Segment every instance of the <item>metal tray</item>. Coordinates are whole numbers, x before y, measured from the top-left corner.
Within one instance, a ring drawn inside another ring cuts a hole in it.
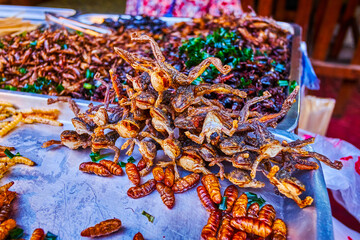
[[[303,92],[303,85],[301,81],[302,67],[301,61],[302,55],[300,48],[301,38],[302,31],[300,26],[296,24],[291,24],[284,22],[277,22],[282,28],[288,31],[293,35],[292,39],[291,56],[291,61],[289,79],[292,80],[296,80],[298,84],[302,90],[299,92]],[[289,131],[293,131],[297,128],[299,119],[300,112],[301,96],[303,94],[298,94],[296,103],[292,107],[288,113],[280,123],[278,124],[277,129]],[[75,17],[79,21],[87,24],[102,23],[105,18],[110,18],[116,20],[120,17],[125,19],[129,19],[130,15],[104,14],[88,13],[90,14],[81,14]],[[163,17],[159,18],[170,25],[178,22],[189,21],[192,19],[188,18]]]
[[[13,180],[15,184],[12,189],[20,194],[15,202],[14,217],[27,234],[31,233],[34,229],[40,227],[57,235],[59,240],[76,239],[81,239],[80,232],[85,228],[93,225],[103,220],[115,217],[121,219],[123,227],[120,232],[110,236],[105,239],[131,239],[139,230],[146,239],[199,239],[202,227],[206,224],[209,215],[201,205],[195,189],[176,195],[176,204],[172,210],[168,210],[162,202],[159,195],[156,191],[148,196],[136,200],[129,198],[126,194],[127,189],[132,186],[126,176],[104,178],[83,173],[78,170],[78,166],[82,162],[90,160],[89,156],[90,150],[71,150],[65,147],[54,147],[47,149],[41,149],[42,142],[52,139],[59,139],[59,133],[65,129],[73,129],[70,120],[73,115],[66,104],[58,103],[50,106],[61,109],[60,121],[64,123],[64,127],[56,127],[38,124],[19,126],[5,137],[0,139],[0,144],[4,145],[15,146],[17,151],[36,162],[38,166],[32,167],[19,165],[12,168],[2,181],[3,183]],[[260,195],[276,208],[278,218],[283,218],[288,227],[288,240],[295,240],[302,239],[333,240],[332,220],[330,206],[322,171],[321,167],[316,171],[305,171],[295,176],[307,186],[306,194],[314,198],[313,205],[302,210],[291,200],[275,195],[273,186],[265,179],[266,187],[262,189],[240,189],[240,191],[251,191]],[[11,102],[21,109],[33,107],[43,108],[48,107],[46,103],[48,96],[34,96],[30,94],[22,95],[1,91],[0,100]],[[279,140],[291,141],[298,137],[294,134],[276,129],[274,133]],[[140,214],[144,210],[155,217],[154,223],[148,222],[147,218]],[[133,156],[136,160],[140,160],[140,155],[136,147]],[[228,185],[229,181],[221,181],[222,191]],[[126,161],[127,157],[122,151],[121,161]],[[115,145],[119,146],[125,139],[119,139]],[[86,106],[86,102],[80,101],[82,109]],[[145,181],[152,176],[146,176],[141,182]],[[159,159],[165,157],[159,152]]]
[[[74,16],[76,14],[76,10],[72,9],[58,8],[43,7],[29,6],[24,6],[4,5],[0,5],[0,18],[3,18],[15,16],[23,18],[24,20],[28,20],[34,23],[45,23],[45,12],[49,12],[61,15],[61,16],[68,17]]]

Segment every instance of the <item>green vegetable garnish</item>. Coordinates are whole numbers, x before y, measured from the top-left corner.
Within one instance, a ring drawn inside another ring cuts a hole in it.
[[[49,91],[47,90],[53,89],[57,90],[59,94],[58,88],[58,86],[60,90],[62,86],[61,84],[58,84],[44,77],[40,77],[33,83],[35,84],[26,84],[21,90],[22,92],[41,93],[44,91]]]
[[[9,235],[10,239],[20,239],[23,235],[24,230],[20,228],[17,227],[13,229],[9,232]]]
[[[95,73],[91,72],[88,68],[86,71],[86,78],[88,79],[93,78],[94,74]]]
[[[296,87],[297,85],[298,87],[298,83],[294,80],[290,82],[289,90],[291,94],[292,93]]]
[[[222,197],[222,200],[219,206],[219,209],[222,210],[226,210],[227,208],[226,199],[227,201],[227,196],[223,196],[225,197]]]
[[[67,44],[63,44],[61,48],[67,50],[65,49],[69,49],[68,48]]]
[[[125,167],[126,165],[126,163],[121,161],[117,163],[119,164],[118,165],[122,166],[120,167]]]
[[[284,87],[289,85],[289,82],[286,80],[279,80],[278,82],[279,86]]]
[[[4,88],[6,90],[16,91],[18,89],[16,87],[9,85],[5,85]]]
[[[57,235],[54,234],[48,231],[46,234],[45,239],[43,240],[56,240],[57,239]]]
[[[154,221],[154,217],[148,213],[144,211],[142,211],[142,215],[146,216],[148,218],[149,222],[153,223]]]
[[[27,73],[27,69],[23,68],[19,68],[19,72],[22,74],[26,74]]]
[[[4,153],[7,154],[5,155],[11,159],[15,156],[15,155],[11,153],[8,149],[5,149]]]
[[[248,199],[248,203],[247,207],[249,207],[252,203],[256,203],[255,202],[259,204],[260,208],[261,208],[264,203],[267,202],[260,196],[259,198],[255,193],[249,192],[245,192],[246,196],[247,194]]]
[[[36,46],[37,45],[37,41],[31,41],[29,45],[32,47]]]
[[[84,88],[90,90],[94,88],[94,86],[92,84],[88,83],[84,83],[83,86]]]
[[[60,84],[56,87],[56,91],[59,93],[61,93],[64,89],[63,85],[61,84]]]
[[[4,44],[0,41],[0,49],[3,49],[4,48]]]
[[[134,163],[135,161],[134,157],[130,156],[127,160],[128,163]]]
[[[18,35],[21,37],[25,37],[27,33],[26,31],[23,32]]]
[[[242,77],[240,80],[240,84],[238,88],[239,88],[243,89],[248,87],[252,82],[251,80],[246,80]]]
[[[76,31],[76,34],[80,36],[83,36],[84,34],[84,33],[80,31]]]
[[[110,154],[101,154],[100,156],[100,152],[91,152],[90,155],[89,155],[92,161],[93,162],[97,162],[104,159],[112,154],[108,153]]]

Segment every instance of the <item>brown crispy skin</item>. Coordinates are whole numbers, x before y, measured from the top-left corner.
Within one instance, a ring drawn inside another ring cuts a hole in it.
[[[151,179],[141,185],[132,187],[127,191],[127,195],[132,198],[135,199],[143,197],[150,194],[151,193],[156,189],[156,181],[153,179]]]
[[[174,193],[172,189],[161,182],[159,182],[156,184],[156,188],[159,193],[164,204],[170,209],[172,209],[175,203],[175,198]]]
[[[197,173],[192,173],[190,174],[177,180],[172,187],[172,190],[176,193],[181,193],[186,191],[194,187],[199,183],[200,179],[200,175]]]
[[[174,170],[172,166],[168,166],[165,170],[164,178],[164,182],[166,186],[172,187],[174,183],[175,179]]]
[[[11,205],[10,204],[6,204],[2,206],[0,210],[0,223],[1,223],[8,219],[10,214],[11,209]]]
[[[0,224],[0,239],[2,240],[6,239],[6,238],[11,230],[15,228],[16,226],[16,221],[13,219],[9,219]]]
[[[139,232],[135,234],[133,240],[145,240],[143,236],[140,232]]]
[[[212,239],[216,237],[216,235],[218,228],[220,224],[221,218],[221,211],[217,210],[211,212],[207,223],[202,230],[201,235],[201,239],[207,240],[208,239]]]
[[[247,235],[246,233],[242,231],[239,231],[235,233],[232,239],[233,240],[246,240],[247,236]]]
[[[92,173],[97,175],[100,176],[106,177],[111,176],[111,174],[109,170],[104,166],[98,163],[92,162],[84,162],[80,164],[79,169],[81,171],[87,173]]]
[[[273,235],[272,240],[286,240],[287,238],[287,228],[285,223],[280,219],[276,219],[273,224],[272,228],[273,230]]]
[[[31,240],[44,240],[45,236],[44,230],[40,228],[38,228],[34,230],[30,239]]]
[[[232,218],[230,214],[226,214],[223,218],[220,227],[218,235],[217,240],[232,240],[232,238],[234,234],[235,230],[231,227],[230,222]]]
[[[81,232],[81,236],[85,237],[89,237],[93,238],[94,237],[98,237],[108,235],[113,233],[117,231],[121,228],[121,222],[119,219],[113,218],[115,219],[111,219],[103,221],[99,223],[92,227],[90,227],[86,229]]]
[[[237,217],[241,217],[246,216],[246,211],[248,200],[247,196],[244,192],[235,202],[232,210],[232,214],[234,218]]]
[[[258,218],[258,214],[259,214],[260,207],[258,203],[254,202],[255,203],[252,203],[249,207],[247,211],[247,216],[250,217],[254,218]]]
[[[165,176],[165,174],[162,167],[158,166],[157,166],[153,168],[152,173],[155,180],[160,182],[160,181],[164,180]]]
[[[230,185],[225,189],[224,196],[225,197],[227,197],[226,204],[227,209],[223,212],[227,213],[230,213],[232,210],[234,204],[238,197],[238,190],[236,186],[234,185]]]
[[[130,181],[135,185],[139,185],[140,183],[140,175],[138,170],[137,169],[136,165],[133,163],[126,163],[125,169],[126,171],[126,173]]]
[[[230,223],[232,227],[245,232],[249,234],[254,234],[259,236],[265,238],[270,235],[272,231],[271,227],[264,222],[257,219],[252,218],[248,217],[236,217],[232,219]]]
[[[210,196],[205,187],[201,185],[202,186],[197,187],[197,190],[198,196],[201,202],[204,207],[208,212],[212,212],[212,211],[216,210],[216,206],[214,202],[211,200]]]
[[[146,162],[145,158],[143,158],[138,162],[137,167],[137,168],[139,172],[145,168],[146,166]]]
[[[112,161],[108,160],[101,160],[99,163],[106,167],[110,172],[110,173],[114,175],[119,176],[123,174],[123,170],[122,169],[119,165]]]
[[[218,178],[213,174],[207,174],[202,177],[202,183],[208,192],[210,196],[214,203],[219,204],[220,204],[222,199],[220,189],[220,184]]]
[[[261,208],[259,212],[258,217],[259,220],[264,222],[271,227],[273,224],[276,214],[275,210],[272,205],[268,204]]]

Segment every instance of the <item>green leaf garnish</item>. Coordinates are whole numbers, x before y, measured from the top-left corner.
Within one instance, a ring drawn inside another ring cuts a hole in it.
[[[83,86],[84,88],[90,90],[94,88],[94,86],[92,84],[88,83],[84,83]]]
[[[298,87],[298,85],[297,81],[294,80],[290,82],[289,91],[291,94],[293,92],[296,87],[297,85]]]
[[[107,154],[101,154],[100,156],[100,152],[91,152],[90,155],[89,155],[92,161],[93,162],[97,162],[104,159],[112,154],[109,153]]]
[[[59,93],[60,93],[64,90],[64,86],[61,84],[60,84],[56,87],[56,91]]]
[[[121,161],[117,163],[119,164],[118,165],[122,166],[120,167],[125,167],[126,165],[126,163]]]
[[[248,199],[248,203],[247,207],[249,207],[252,203],[256,203],[255,202],[259,204],[260,208],[261,208],[263,204],[265,204],[266,201],[260,196],[259,198],[255,193],[249,192],[245,192],[246,196],[247,194]]]
[[[142,211],[142,215],[146,216],[147,217],[149,222],[153,223],[154,221],[154,217],[148,213],[144,211]]]
[[[84,76],[88,79],[93,78],[94,74],[95,73],[91,72],[88,68],[86,71],[86,76]]]
[[[242,77],[241,76],[240,83],[240,84],[238,88],[239,88],[243,89],[248,87],[252,82],[249,78],[249,80],[246,80]]]
[[[46,234],[45,239],[43,240],[56,240],[57,239],[57,235],[54,234],[48,231]]]
[[[4,153],[7,154],[5,155],[11,159],[15,156],[15,155],[11,153],[8,149],[5,149]]]
[[[25,37],[27,33],[26,31],[23,32],[18,35],[21,37]]]
[[[289,82],[286,80],[279,80],[278,82],[279,86],[284,87],[289,85]]]
[[[9,85],[5,85],[4,88],[6,90],[16,91],[18,89],[16,87]]]
[[[37,41],[35,40],[36,41],[31,41],[29,45],[32,47],[35,47],[37,45]]]
[[[127,160],[128,163],[134,163],[135,161],[134,157],[130,156]]]
[[[83,36],[84,34],[84,33],[80,31],[76,31],[76,34],[80,36]]]
[[[3,49],[4,48],[4,44],[0,41],[0,49]]]
[[[10,229],[9,235],[10,239],[18,239],[22,237],[23,235],[24,230],[20,228],[17,227],[15,228],[11,230]]]
[[[19,68],[19,72],[22,74],[26,74],[27,73],[27,69],[25,68]]]
[[[225,197],[222,197],[222,200],[219,206],[219,209],[222,210],[226,210],[227,208],[227,203],[226,202],[228,197],[227,196],[223,196]]]
[[[64,50],[68,49],[68,45],[67,44],[63,44],[61,47],[61,49],[65,49]]]

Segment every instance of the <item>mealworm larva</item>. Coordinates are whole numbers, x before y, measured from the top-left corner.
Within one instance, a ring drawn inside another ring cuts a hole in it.
[[[3,120],[9,117],[10,115],[11,114],[3,113],[1,114],[0,115],[0,120]]]
[[[15,127],[22,119],[22,114],[19,114],[15,116],[14,120],[10,122],[6,125],[0,130],[0,135],[1,137],[5,135],[14,128],[15,128]]]
[[[33,161],[25,157],[19,156],[14,156],[14,157],[10,159],[9,157],[4,157],[0,158],[0,162],[2,163],[15,164],[22,164],[30,166],[32,166],[37,165]]]
[[[16,221],[13,219],[9,219],[0,224],[0,239],[2,240],[6,239],[6,238],[11,230],[15,228],[16,226]]]
[[[16,114],[16,109],[13,107],[8,107],[10,106],[6,107],[2,110],[2,111],[6,113],[10,113],[12,115]]]
[[[4,127],[5,126],[12,121],[3,121],[5,122],[0,122],[0,128]],[[0,120],[1,120],[1,119],[0,118]]]
[[[118,176],[119,176],[123,174],[123,170],[122,170],[121,166],[120,166],[114,162],[109,160],[101,160],[99,163],[105,166],[111,173],[112,174]]]
[[[40,228],[38,228],[34,230],[31,236],[30,240],[44,240],[45,236],[44,230]]]
[[[64,125],[60,122],[56,120],[49,119],[42,117],[31,115],[29,116],[28,116],[24,119],[30,120],[34,121],[33,122],[46,124],[54,126],[62,126]]]
[[[3,106],[8,107],[6,106],[11,107],[14,105],[9,102],[4,101],[0,101],[0,105]]]
[[[121,228],[121,222],[119,219],[113,218],[115,219],[111,219],[103,221],[99,223],[92,227],[90,227],[86,229],[81,232],[81,236],[86,237],[91,237],[91,238],[103,236],[108,235],[117,231]]]

